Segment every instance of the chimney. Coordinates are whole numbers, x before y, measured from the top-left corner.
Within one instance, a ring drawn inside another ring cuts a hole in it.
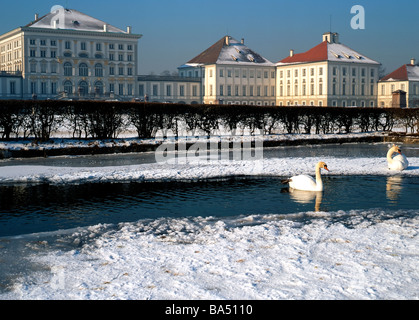
[[[103,30],[104,32],[108,32],[108,25],[106,24],[103,25]]]
[[[53,28],[56,29],[57,29],[57,26],[58,20],[54,20],[53,23]]]
[[[129,26],[127,28],[127,33],[130,34],[131,34],[132,30],[132,28],[133,27]]]
[[[416,61],[415,58],[412,58],[411,61],[411,65],[416,65]]]
[[[35,20],[36,22],[39,18],[39,14],[37,13],[35,13]]]
[[[292,48],[290,51],[290,57],[293,57],[294,53],[294,51]]]
[[[231,37],[227,36],[225,38],[225,43],[228,47],[230,43],[230,41],[229,43],[230,38]]]
[[[241,39],[241,44],[244,44],[244,38]]]

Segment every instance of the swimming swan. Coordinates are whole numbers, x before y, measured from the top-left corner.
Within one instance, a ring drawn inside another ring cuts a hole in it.
[[[284,184],[289,183],[290,188],[298,190],[311,191],[323,191],[323,185],[320,171],[322,168],[328,171],[327,165],[323,162],[318,162],[315,168],[316,180],[314,180],[311,176],[303,175],[294,176],[288,179],[280,181]]]
[[[394,145],[389,150],[387,154],[388,169],[393,170],[398,170],[400,171],[406,169],[408,166],[408,161],[406,157],[402,154],[400,149],[398,146]],[[392,158],[393,153],[399,153],[399,154]]]

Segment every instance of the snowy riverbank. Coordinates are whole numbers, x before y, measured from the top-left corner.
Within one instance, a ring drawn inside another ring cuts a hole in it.
[[[0,299],[142,299],[161,300],[172,299],[201,300],[264,299],[268,300],[287,299],[299,300],[312,299],[404,299],[419,300],[419,218],[417,211],[393,207],[362,210],[342,210],[330,212],[307,212],[280,214],[255,214],[221,218],[210,217],[160,218],[110,224],[98,224],[87,227],[2,238],[0,264],[5,263],[10,259],[26,270],[9,276],[8,287],[0,291]],[[410,165],[406,171],[398,172],[388,170],[385,157],[351,157],[298,157],[272,158],[243,161],[194,159],[186,164],[152,163],[124,166],[81,167],[18,165],[0,167],[0,185],[49,183],[54,185],[111,182],[193,181],[241,176],[274,176],[285,177],[302,173],[313,175],[315,162],[325,160],[330,170],[323,175],[367,176],[388,176],[419,177],[419,157],[408,157]]]

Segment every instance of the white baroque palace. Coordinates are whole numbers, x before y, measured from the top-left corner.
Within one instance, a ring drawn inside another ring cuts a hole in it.
[[[35,14],[35,20],[24,27],[20,27],[0,36],[0,99],[47,99],[134,100],[156,102],[259,105],[294,106],[299,105],[320,106],[399,107],[419,107],[419,72],[414,60],[379,80],[380,63],[341,43],[337,33],[328,32],[324,34],[321,43],[305,52],[296,54],[292,49],[289,56],[275,63],[268,60],[246,45],[243,38],[239,41],[227,35],[178,68],[178,76],[138,75],[138,41],[143,35],[132,33],[131,26],[123,30],[73,9],[66,9],[60,6],[54,6],[49,13],[41,17]]]
[[[66,97],[71,98],[86,98],[93,99],[105,96],[111,97],[115,95],[131,97],[135,96],[138,56],[138,40],[142,35],[132,34],[130,26],[124,31],[75,10],[66,9],[57,6],[55,10],[41,17],[35,16],[35,20],[24,27],[20,27],[0,36],[0,70],[16,75],[21,73],[22,79],[22,86],[18,85],[15,80],[9,79],[5,85],[6,89],[6,98],[21,98],[25,99],[35,97],[40,99]]]

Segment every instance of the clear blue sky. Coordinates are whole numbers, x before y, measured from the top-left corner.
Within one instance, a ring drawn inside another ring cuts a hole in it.
[[[332,19],[332,31],[339,33],[341,42],[369,57],[382,63],[387,73],[394,70],[414,57],[419,61],[419,1],[415,0],[323,0],[319,1],[309,0],[168,0],[46,0],[14,0],[0,5],[0,34],[31,22],[35,13],[43,15],[49,12],[52,6],[58,5],[77,10],[125,30],[128,25],[133,26],[133,32],[142,34],[143,38],[139,40],[140,56],[140,74],[159,73],[166,70],[176,71],[177,67],[194,57],[227,34],[237,39],[245,38],[245,43],[252,49],[271,61],[276,62],[289,55],[289,50],[294,49],[296,53],[306,51],[321,42],[323,33],[330,30],[330,15]],[[365,9],[365,30],[353,30],[350,23],[353,16],[350,12],[352,5],[362,5]]]

